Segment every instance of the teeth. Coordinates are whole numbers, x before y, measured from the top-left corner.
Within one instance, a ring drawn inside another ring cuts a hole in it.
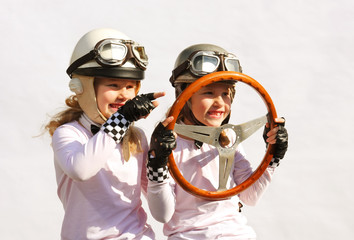
[[[213,115],[217,115],[218,116],[222,115],[222,112],[212,112],[209,114]]]

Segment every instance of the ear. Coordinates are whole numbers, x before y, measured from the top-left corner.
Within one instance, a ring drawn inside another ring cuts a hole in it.
[[[78,95],[82,94],[83,92],[83,87],[79,78],[72,78],[69,83],[69,87],[71,91]]]

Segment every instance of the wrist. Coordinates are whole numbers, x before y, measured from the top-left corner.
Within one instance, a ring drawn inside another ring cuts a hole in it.
[[[270,162],[268,167],[273,168],[275,168],[279,166],[280,164],[280,159],[278,158],[272,158],[272,160]]]
[[[165,182],[169,177],[169,173],[167,165],[165,166],[156,167],[158,166],[152,166],[148,164],[147,167],[147,177],[150,181],[154,182],[161,183]]]
[[[121,113],[117,112],[116,112],[102,125],[101,129],[106,133],[113,138],[114,141],[118,144],[122,139],[125,135],[131,123],[131,122],[126,119]]]

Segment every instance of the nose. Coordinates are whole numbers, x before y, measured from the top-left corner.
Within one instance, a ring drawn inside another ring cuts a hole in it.
[[[216,96],[214,99],[214,105],[217,106],[222,106],[224,102],[224,100],[222,96]]]
[[[129,90],[128,92],[127,88],[123,87],[124,88],[119,89],[117,96],[117,100],[118,99],[121,101],[126,102],[124,101],[128,100],[128,98],[129,94],[128,96]]]

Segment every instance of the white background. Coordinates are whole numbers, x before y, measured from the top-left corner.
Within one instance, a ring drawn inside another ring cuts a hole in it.
[[[174,92],[168,81],[175,59],[181,50],[190,45],[203,42],[216,44],[238,55],[245,73],[260,82],[267,90],[274,102],[279,116],[286,117],[289,134],[289,149],[285,160],[277,170],[272,183],[267,192],[256,207],[245,207],[244,212],[257,233],[260,240],[354,239],[353,149],[354,137],[353,117],[354,45],[354,4],[352,0],[322,1],[306,0],[217,0],[180,0],[176,1],[150,0],[125,1],[115,0],[94,1],[90,0],[51,0],[3,0],[0,7],[1,47],[0,115],[2,128],[0,138],[0,239],[59,239],[63,210],[57,195],[52,153],[48,135],[36,138],[41,132],[41,127],[48,121],[50,116],[63,109],[65,98],[70,95],[66,70],[73,48],[80,37],[89,30],[99,27],[110,27],[118,29],[146,46],[150,61],[141,92],[166,91],[167,95],[148,120],[139,122],[149,136],[155,123],[161,119],[174,100]],[[160,225],[149,218],[159,239],[163,239]]]

